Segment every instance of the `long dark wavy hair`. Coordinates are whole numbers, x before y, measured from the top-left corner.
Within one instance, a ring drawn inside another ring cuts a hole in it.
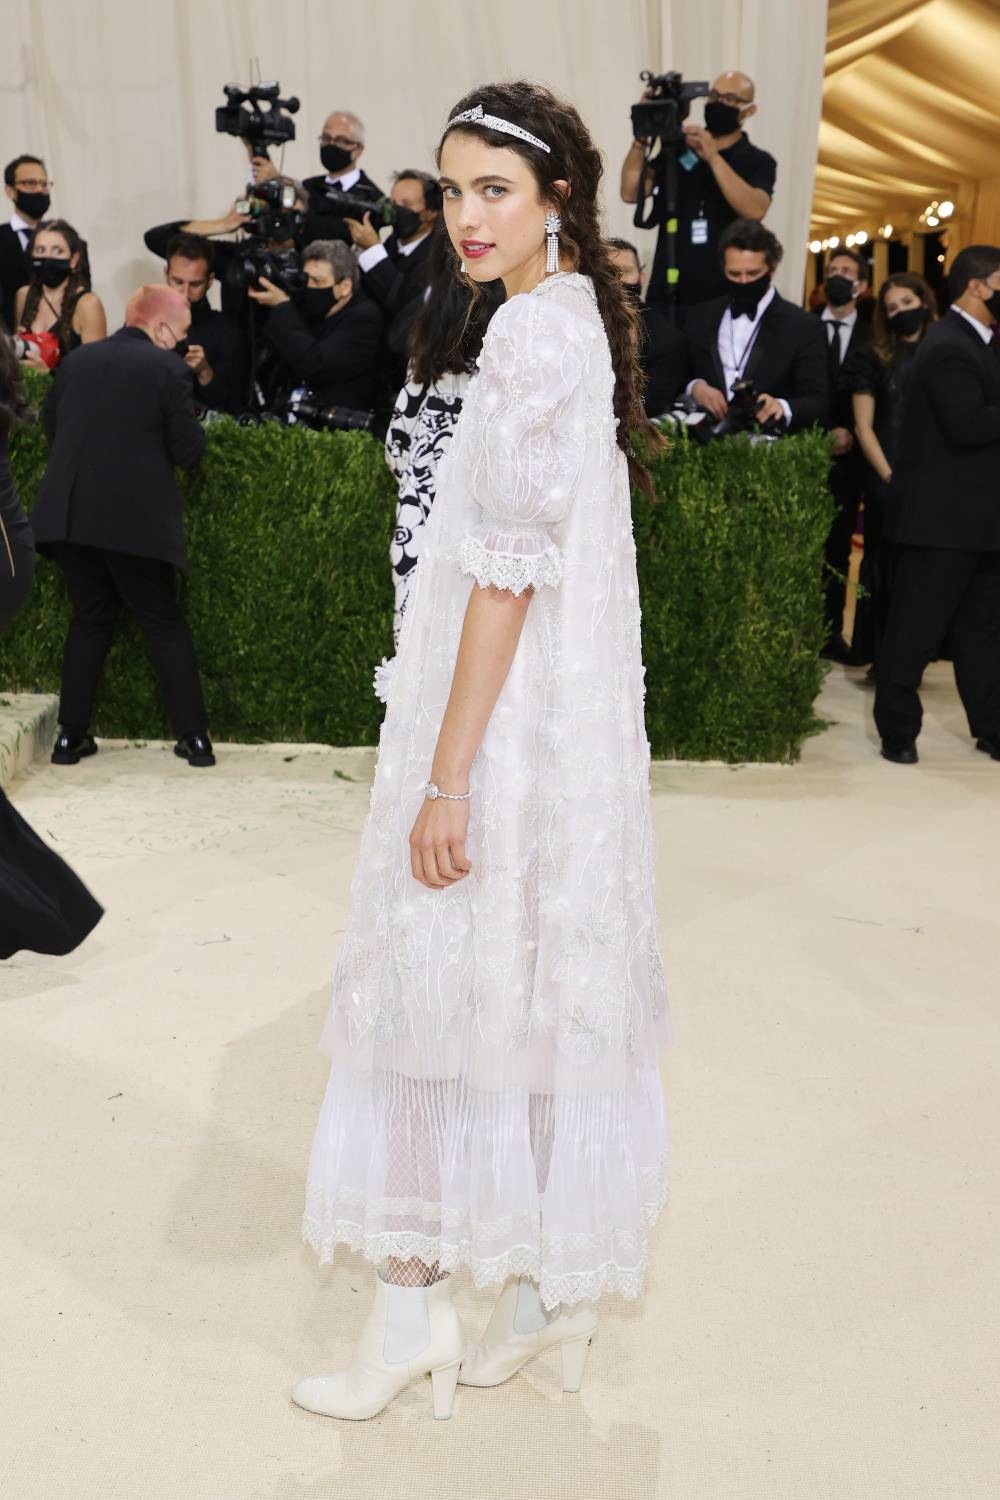
[[[9,333],[2,319],[0,319],[0,438],[6,438],[16,422],[30,420],[30,410],[22,382],[19,363],[15,356]]]
[[[427,265],[427,294],[410,330],[408,345],[408,357],[414,379],[421,384],[430,384],[445,374],[470,372],[480,352],[487,327],[494,313],[504,300],[505,293],[502,281],[481,282],[476,296],[467,279],[456,275],[456,259],[444,222],[439,219],[435,225]]]
[[[899,272],[888,277],[881,285],[877,298],[874,316],[872,346],[879,359],[886,364],[891,364],[899,344],[898,335],[894,332],[886,308],[886,293],[893,288],[905,288],[914,292],[929,311],[930,316],[921,333],[921,339],[929,324],[938,319],[938,307],[934,291],[922,276],[911,272]]]
[[[519,138],[469,121],[453,127],[475,135],[492,147],[515,151],[527,162],[537,181],[540,200],[555,207],[561,218],[560,246],[577,271],[591,279],[608,340],[615,379],[614,411],[619,420],[618,443],[627,456],[630,479],[652,500],[652,478],[633,447],[632,439],[638,437],[648,451],[655,452],[667,446],[662,434],[647,418],[643,403],[644,379],[640,364],[640,315],[625,292],[600,226],[598,197],[603,168],[601,156],[576,108],[541,85],[526,81],[483,85],[456,102],[448,118],[480,105],[484,111],[518,125],[550,146],[548,153]],[[570,185],[568,194],[552,185],[562,179]],[[436,158],[440,169],[441,145]],[[441,144],[450,132],[447,126]]]
[[[66,242],[71,256],[79,251],[80,258],[76,267],[72,269],[63,297],[59,318],[53,327],[64,355],[70,347],[73,317],[78,303],[83,295],[91,290],[90,267],[86,244],[76,230],[65,220],[55,219],[40,222],[32,233],[28,255],[33,255],[37,235],[47,231],[59,233]],[[42,300],[44,288],[40,280],[32,276],[22,316],[23,327],[30,329]]]

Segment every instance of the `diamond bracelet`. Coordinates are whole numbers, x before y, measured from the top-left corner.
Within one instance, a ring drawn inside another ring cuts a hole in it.
[[[464,794],[450,794],[442,792],[433,781],[428,781],[422,789],[428,799],[433,800],[440,798],[451,800],[467,800],[471,798],[471,790]]]

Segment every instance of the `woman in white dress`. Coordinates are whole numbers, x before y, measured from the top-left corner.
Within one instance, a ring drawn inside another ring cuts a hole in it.
[[[656,930],[639,606],[628,477],[649,490],[649,477],[629,448],[630,432],[657,441],[642,411],[636,320],[600,234],[597,199],[602,160],[576,110],[533,83],[513,83],[477,88],[452,111],[438,154],[446,224],[464,273],[476,282],[502,277],[508,298],[493,317],[451,446],[443,461],[398,654],[380,682],[388,706],[324,1041],[333,1062],[311,1156],[303,1234],[325,1262],[342,1243],[380,1266],[373,1305],[347,1370],[300,1380],[292,1399],[312,1411],[345,1418],[372,1417],[413,1379],[431,1374],[435,1416],[450,1416],[456,1386],[496,1386],[545,1349],[561,1347],[564,1390],[578,1390],[602,1294],[640,1295],[650,1228],[666,1199],[668,1143],[658,1060],[670,1028]],[[482,1338],[468,1347],[451,1296],[450,1274],[461,1266],[502,1292]]]

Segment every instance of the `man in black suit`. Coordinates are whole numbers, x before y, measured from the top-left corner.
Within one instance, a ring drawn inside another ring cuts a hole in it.
[[[48,213],[51,202],[47,170],[44,163],[38,158],[26,153],[9,162],[4,169],[5,193],[15,206],[9,224],[0,226],[0,308],[4,323],[9,331],[15,327],[15,301],[17,290],[31,280],[31,267],[27,252],[31,237],[38,224]]]
[[[88,730],[99,677],[123,604],[146,634],[177,741],[175,752],[194,766],[214,765],[194,647],[176,595],[176,569],[187,570],[181,503],[172,466],[193,467],[202,455],[205,434],[194,413],[190,375],[183,364],[191,313],[184,296],[164,286],[149,286],[134,293],[126,308],[126,326],[108,339],[84,345],[60,363],[42,409],[51,454],[31,518],[37,547],[60,565],[73,611],[64,651],[59,733],[51,759],[57,764],[74,764],[98,750]]]
[[[634,301],[642,319],[640,359],[645,380],[644,403],[647,416],[654,419],[670,411],[687,378],[687,344],[683,333],[672,320],[663,305],[642,300],[642,268],[637,248],[628,240],[613,238],[607,241],[612,262],[618,269],[625,291]]]
[[[890,534],[898,549],[884,645],[879,661],[875,716],[885,759],[901,764],[914,764],[922,714],[918,689],[924,669],[946,642],[950,649],[958,688],[977,748],[1000,761],[1000,352],[993,335],[1000,316],[1000,247],[971,246],[958,253],[947,278],[953,305],[921,340],[904,403],[899,454],[891,480],[898,499]]]
[[[755,413],[759,424],[784,422],[790,432],[828,421],[829,396],[825,341],[818,320],[779,295],[771,280],[783,250],[772,231],[754,220],[737,220],[723,232],[719,245],[723,274],[731,289],[727,295],[692,307],[684,326],[689,352],[689,394],[717,420],[726,415],[735,383],[749,379],[760,393]]]
[[[363,122],[350,111],[335,110],[326,118],[320,138],[320,157],[324,172],[305,179],[303,184],[309,195],[309,212],[304,232],[305,241],[316,239],[351,241],[350,233],[345,220],[336,208],[326,203],[326,193],[330,189],[374,202],[385,195],[358,165],[365,148],[365,128]]]
[[[379,307],[359,290],[360,276],[353,251],[341,241],[316,241],[306,247],[301,258],[308,285],[293,298],[266,278],[261,278],[259,287],[248,287],[247,296],[270,311],[265,330],[267,340],[280,357],[281,365],[269,382],[268,408],[277,411],[296,387],[305,387],[325,406],[338,406],[362,413],[374,409],[384,322]]]
[[[209,305],[208,294],[214,280],[213,271],[215,249],[207,238],[181,232],[172,237],[166,248],[165,280],[167,285],[181,293],[188,302],[191,314],[189,345],[184,361],[193,374],[195,400],[198,405],[232,414],[240,412],[246,403],[248,378],[238,324]]]
[[[826,560],[829,568],[826,589],[826,613],[829,636],[823,654],[833,660],[847,661],[848,651],[842,635],[846,576],[850,562],[851,542],[861,497],[862,474],[859,450],[854,438],[852,395],[846,374],[848,357],[871,341],[871,324],[860,316],[858,305],[869,290],[869,268],[862,252],[849,246],[834,251],[827,262],[825,284],[826,303],[819,315],[827,345],[827,355],[831,400],[831,433],[834,457],[829,481],[837,509],[827,541]]]

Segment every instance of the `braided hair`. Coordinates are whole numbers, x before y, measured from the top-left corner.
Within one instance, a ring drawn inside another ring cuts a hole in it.
[[[576,108],[544,87],[526,80],[480,86],[455,103],[448,119],[480,105],[484,112],[515,123],[550,146],[548,153],[529,142],[471,120],[446,128],[442,142],[455,129],[474,134],[491,147],[514,151],[526,161],[537,180],[540,200],[552,203],[561,217],[560,246],[577,271],[591,279],[609,345],[615,380],[613,407],[618,419],[618,444],[627,457],[630,479],[648,498],[653,499],[652,477],[633,447],[632,438],[639,437],[648,451],[657,453],[668,445],[660,432],[648,419],[643,404],[644,377],[640,363],[640,315],[624,289],[599,221],[599,189],[604,166],[601,155]],[[569,183],[569,195],[553,185],[562,179]],[[440,167],[441,146],[436,156]]]

